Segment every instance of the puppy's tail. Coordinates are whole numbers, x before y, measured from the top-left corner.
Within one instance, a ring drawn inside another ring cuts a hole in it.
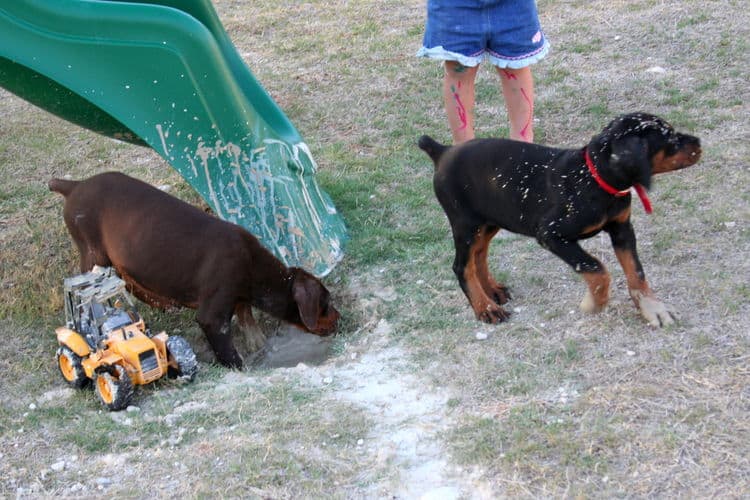
[[[79,181],[66,180],[62,179],[53,178],[48,182],[48,186],[50,190],[61,194],[65,197],[67,197],[79,183]]]
[[[427,135],[423,135],[418,141],[418,146],[429,155],[433,162],[437,165],[444,152],[451,147],[439,143]]]

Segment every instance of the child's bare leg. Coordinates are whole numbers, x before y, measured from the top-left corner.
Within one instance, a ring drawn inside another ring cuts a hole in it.
[[[455,61],[446,61],[443,90],[443,94],[446,113],[451,130],[454,144],[461,143],[474,138],[474,119],[473,114],[475,102],[475,92],[474,83],[478,67],[467,67]]]
[[[533,129],[533,108],[534,98],[533,78],[530,66],[521,69],[497,68],[502,84],[502,89],[510,124],[510,139],[532,142],[534,138]]]

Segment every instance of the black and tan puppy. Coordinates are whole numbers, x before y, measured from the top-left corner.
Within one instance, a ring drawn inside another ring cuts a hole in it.
[[[580,308],[588,312],[600,311],[609,301],[610,276],[602,263],[581,248],[577,241],[593,236],[603,230],[609,234],[614,250],[626,276],[630,295],[642,314],[650,324],[657,326],[673,323],[674,319],[668,307],[656,298],[646,280],[636,249],[636,238],[630,221],[631,207],[630,187],[634,187],[650,212],[645,191],[650,185],[652,175],[685,168],[696,163],[701,153],[699,138],[677,132],[663,119],[647,113],[634,113],[618,117],[581,149],[560,149],[502,139],[477,139],[452,147],[441,145],[426,135],[419,139],[419,145],[435,162],[434,187],[435,193],[450,222],[456,251],[453,269],[478,319],[490,323],[502,322],[509,314],[501,307],[510,297],[506,287],[492,279],[487,267],[488,245],[500,228],[533,237],[544,247],[562,259],[586,279],[588,290]]]
[[[329,292],[317,278],[300,268],[287,268],[267,250],[245,229],[212,216],[143,182],[117,172],[107,172],[79,182],[52,178],[48,188],[65,196],[64,220],[79,250],[81,271],[88,271],[95,265],[114,267],[138,298],[156,307],[181,306],[197,309],[197,319],[219,361],[229,367],[242,367],[242,360],[232,342],[230,325],[233,312],[245,327],[253,322],[251,306],[321,336],[335,331],[339,314],[329,302]]]

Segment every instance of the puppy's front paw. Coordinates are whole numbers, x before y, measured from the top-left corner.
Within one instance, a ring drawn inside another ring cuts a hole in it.
[[[674,324],[676,320],[673,310],[668,306],[654,297],[643,295],[639,297],[638,304],[641,313],[651,326],[658,327],[663,327],[669,325]]]
[[[587,290],[585,295],[579,306],[582,311],[586,313],[596,313],[600,312],[604,309],[604,305],[597,304],[596,300],[590,290]]]

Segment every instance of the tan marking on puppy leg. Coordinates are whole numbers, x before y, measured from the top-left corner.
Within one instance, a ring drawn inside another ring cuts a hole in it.
[[[494,283],[494,280],[489,271],[487,263],[490,241],[498,231],[498,229],[490,230],[485,228],[481,228],[478,233],[476,239],[476,243],[472,247],[473,257],[476,263],[477,272],[477,276],[480,282],[489,294]]]
[[[609,297],[609,292],[610,278],[609,274],[606,270],[602,272],[592,273],[582,273],[584,278],[588,285],[588,289],[580,305],[580,309],[585,312],[590,313],[600,312],[607,304]]]
[[[473,257],[476,263],[477,277],[487,296],[492,300],[497,303],[503,304],[509,300],[509,296],[505,287],[502,283],[497,282],[489,271],[488,262],[489,246],[493,238],[499,230],[499,228],[491,228],[482,227],[477,234],[476,243],[472,247]]]
[[[637,267],[634,255],[631,250],[615,249],[615,253],[626,277],[628,288],[632,296],[634,290],[640,292],[641,295],[653,295],[645,278],[637,273]]]
[[[638,275],[634,256],[630,250],[616,250],[615,252],[626,276],[630,296],[636,306],[650,325],[657,327],[669,325],[675,323],[674,314],[669,306],[665,304],[658,299],[650,288],[645,278]]]
[[[477,251],[476,247],[482,247],[483,240],[479,234],[470,248],[468,261],[464,270],[464,280],[468,297],[477,319],[489,323],[500,323],[510,315],[497,304],[487,295],[479,277],[479,272],[477,258],[477,253],[482,254],[481,250]]]

